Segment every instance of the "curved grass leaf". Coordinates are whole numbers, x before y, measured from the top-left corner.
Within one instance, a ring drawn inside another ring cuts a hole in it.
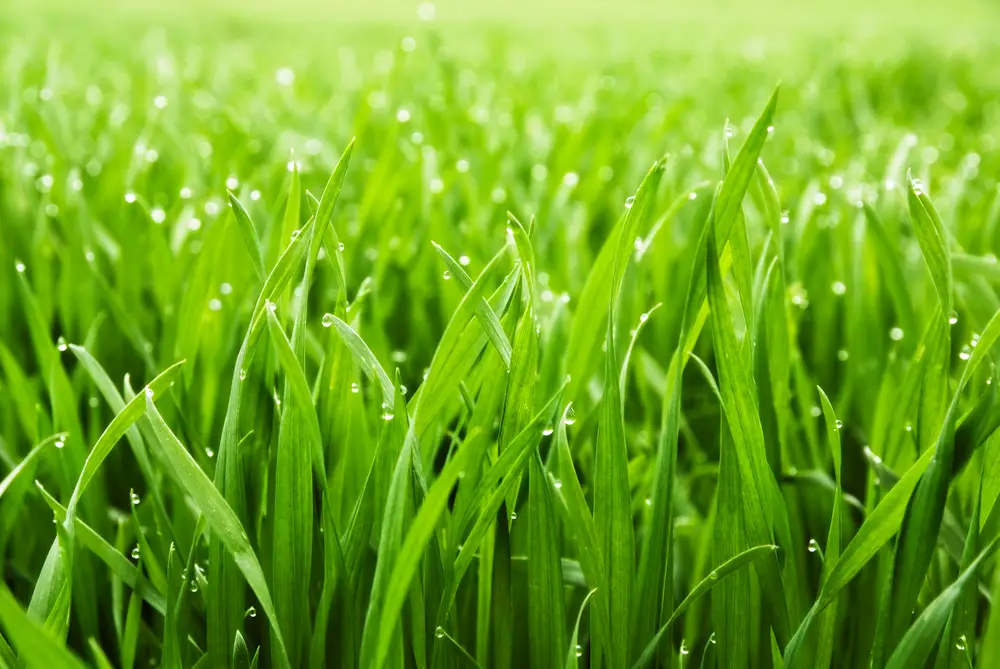
[[[223,543],[259,600],[264,611],[271,623],[272,630],[280,650],[279,658],[283,666],[288,666],[288,660],[276,613],[262,569],[249,541],[247,534],[233,510],[165,423],[154,404],[152,394],[146,392],[139,396],[145,398],[147,413],[159,442],[159,452],[177,482],[195,502],[215,536]]]
[[[979,566],[995,552],[1000,542],[999,538],[993,540],[950,586],[943,590],[924,610],[902,638],[886,665],[886,669],[906,669],[910,667],[923,666],[936,644],[956,602],[967,588],[974,584]]]
[[[76,658],[59,642],[26,615],[5,583],[0,583],[0,619],[7,634],[20,654],[23,661],[32,669],[84,669],[86,665]]]
[[[706,577],[700,581],[675,609],[665,624],[661,627],[652,640],[644,649],[638,661],[633,665],[631,669],[639,669],[649,663],[655,656],[657,648],[672,624],[697,600],[716,586],[741,569],[757,560],[772,556],[777,551],[778,547],[774,545],[762,545],[745,550],[717,567]]]

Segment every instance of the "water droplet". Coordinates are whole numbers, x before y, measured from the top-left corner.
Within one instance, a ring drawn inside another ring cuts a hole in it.
[[[690,651],[689,650],[686,646],[686,642],[682,639],[679,651],[681,655],[688,655]]]
[[[510,515],[510,520],[513,521],[517,519],[517,513],[516,511],[512,511]]]
[[[839,419],[838,418],[835,422],[835,428],[839,431],[843,426],[843,422]]]
[[[408,393],[408,389],[404,384],[400,384],[400,392],[402,395],[406,395]]]
[[[409,121],[411,117],[409,110],[402,108],[397,111],[396,116],[397,121],[401,123],[405,123]]]
[[[135,506],[139,505],[141,500],[139,495],[131,490],[130,495],[131,505]]]
[[[138,544],[132,549],[131,553],[131,557],[136,560],[138,560],[140,556],[140,549],[138,545]]]
[[[150,212],[150,216],[154,223],[161,224],[165,221],[166,217],[166,213],[163,208],[158,207],[154,207]]]
[[[715,633],[714,632],[710,634],[709,640],[708,640],[710,644],[715,645],[717,642],[715,637]]]
[[[389,421],[393,420],[394,416],[393,410],[387,403],[383,402],[382,407],[383,411],[382,416],[383,420]]]
[[[246,610],[245,615],[245,617],[254,618],[256,617],[257,613],[255,606],[251,606]]]
[[[210,311],[217,312],[222,310],[223,306],[222,302],[217,298],[213,298],[209,300],[208,307]]]
[[[60,449],[64,448],[66,439],[65,435],[60,435],[56,440],[54,444],[57,449]]]
[[[15,269],[17,273],[24,273],[26,268],[25,264],[19,260],[15,261]]]
[[[712,570],[714,571],[710,572],[709,576],[711,580],[718,580],[719,576],[718,572],[716,570]]]
[[[135,203],[137,199],[137,195],[133,192],[130,191],[125,193],[124,198],[126,202],[130,204]]]
[[[644,502],[646,506],[652,506],[652,499],[648,497],[646,498],[645,498]]]
[[[890,338],[894,341],[901,341],[904,337],[904,332],[901,328],[897,327],[893,327],[889,333]]]
[[[810,539],[808,544],[808,548],[807,548],[810,553],[817,553],[820,549],[820,545],[816,539]]]
[[[905,431],[908,432],[912,432],[913,428],[912,423],[908,422],[907,422],[904,427]]]
[[[635,196],[631,196],[626,199],[625,204],[625,208],[630,210],[633,205],[635,200]]]
[[[961,635],[957,641],[956,645],[956,649],[960,651],[965,651],[968,644],[966,635]]]
[[[293,70],[287,67],[283,67],[276,70],[275,78],[278,84],[282,86],[289,86],[293,84],[295,79],[295,75]]]
[[[957,313],[953,312],[948,321],[950,325],[956,325],[958,321],[958,317]]]
[[[451,280],[452,276],[451,271],[445,270],[442,275],[443,279],[447,281],[447,280]]]
[[[435,630],[435,637],[440,639],[444,637],[445,636],[445,632],[442,626],[437,626]]]
[[[563,424],[568,426],[573,425],[576,421],[575,409],[573,408],[572,403],[568,404],[563,416]]]
[[[581,645],[577,644],[575,649],[576,653],[576,657],[582,657],[583,653],[583,650]]]
[[[780,221],[780,223],[786,225],[789,223],[790,219],[789,212],[786,211],[781,214]]]
[[[211,459],[215,456],[215,454],[214,450],[209,447],[206,447],[204,452],[207,457]]]
[[[838,361],[844,362],[848,360],[849,356],[849,352],[845,349],[839,349],[837,355]]]
[[[342,252],[344,251],[346,247],[344,243],[342,242],[338,242],[338,249],[341,253]]]
[[[560,480],[557,479],[552,482],[554,486],[557,490],[562,488],[563,484]]]
[[[360,387],[358,383],[352,383],[350,389],[351,393],[356,394],[360,392]]]
[[[301,231],[302,230],[296,229],[291,232],[290,239],[293,240],[297,239]]]
[[[323,315],[321,322],[323,327],[327,328],[332,326],[334,322],[335,316],[331,313],[327,313]]]
[[[276,305],[277,304],[272,301],[268,300],[265,301],[265,306],[267,310],[271,312],[275,312],[276,310]]]
[[[971,351],[970,346],[966,345],[960,350],[959,356],[961,360],[966,361],[970,359],[971,355]]]
[[[196,593],[199,589],[199,585],[196,577],[191,579],[189,587],[189,592]]]
[[[554,430],[555,429],[551,426],[545,426],[547,427],[543,428],[542,435],[545,436],[549,436],[553,434]]]
[[[246,369],[241,368],[239,371],[239,378],[241,381],[246,379],[247,373]]]
[[[427,22],[435,20],[436,14],[436,6],[431,2],[421,2],[417,8],[417,15],[419,20]]]
[[[810,415],[815,418],[819,417],[822,413],[822,411],[819,406],[813,405],[810,410]]]
[[[841,296],[845,294],[847,290],[846,285],[841,281],[836,281],[831,285],[832,292],[836,295]]]
[[[57,350],[61,352],[65,352],[68,348],[67,342],[64,337],[60,336],[57,341]]]

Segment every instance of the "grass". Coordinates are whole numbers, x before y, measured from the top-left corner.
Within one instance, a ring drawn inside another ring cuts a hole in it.
[[[999,568],[1000,410],[993,381],[1000,324],[999,80],[984,7],[954,13],[948,26],[920,14],[854,32],[849,20],[795,34],[801,15],[773,22],[743,8],[766,32],[686,12],[680,25],[702,28],[665,46],[656,25],[616,31],[646,13],[634,2],[617,19],[586,8],[559,36],[525,17],[500,25],[443,3],[437,21],[384,23],[389,3],[340,27],[290,16],[234,18],[216,2],[200,26],[166,8],[152,27],[139,9],[117,7],[103,19],[53,3],[4,21],[0,102],[0,667],[433,667],[992,667],[1000,664]]]

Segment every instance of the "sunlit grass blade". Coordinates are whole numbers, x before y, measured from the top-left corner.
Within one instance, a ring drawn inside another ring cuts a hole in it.
[[[728,425],[732,433],[738,465],[748,542],[756,545],[769,544],[771,540],[771,527],[775,517],[783,511],[771,506],[781,504],[780,497],[771,493],[776,489],[773,479],[773,474],[767,463],[762,430],[756,404],[755,384],[751,375],[749,365],[738,344],[722,281],[715,238],[710,235],[707,246],[708,292],[712,322],[713,344],[719,371],[719,385]],[[761,590],[771,614],[771,623],[780,644],[789,637],[789,619],[783,584],[776,555],[763,560],[757,571],[761,582]]]
[[[228,194],[229,204],[233,212],[241,236],[258,278],[262,282],[267,278],[258,238],[256,228],[251,218],[242,204],[231,190]]]
[[[476,314],[491,341],[496,348],[506,366],[510,367],[512,352],[512,347],[502,327],[496,314],[490,307],[488,302],[481,298],[476,308]],[[435,249],[444,260],[450,274],[457,280],[464,290],[468,290],[473,286],[473,281],[460,263],[455,260],[445,249],[435,242],[431,242]]]
[[[588,275],[578,301],[585,308],[603,308],[617,291],[625,270],[624,264],[618,265],[623,248],[626,258],[636,236],[646,224],[652,210],[658,187],[663,174],[664,161],[657,161],[647,172],[634,196],[629,198],[625,215],[609,233]],[[595,318],[586,316],[582,311],[573,320],[566,351],[567,371],[571,378],[567,396],[571,401],[596,368],[594,361],[607,325],[604,317]]]

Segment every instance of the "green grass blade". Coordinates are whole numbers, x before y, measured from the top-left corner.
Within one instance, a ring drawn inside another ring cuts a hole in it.
[[[610,633],[606,653],[612,666],[626,666],[629,655],[629,630],[634,570],[634,535],[631,507],[627,447],[625,442],[623,410],[618,381],[618,371],[612,326],[608,326],[604,395],[601,404],[597,440],[595,448],[594,519],[605,568],[604,590],[597,595],[600,605],[609,607]]]
[[[581,604],[571,636],[564,665],[565,669],[577,669],[579,665],[579,659],[582,655],[582,649],[578,642],[580,624],[587,605],[597,590],[593,589],[588,592]]]
[[[553,497],[553,486],[536,451],[530,456],[528,465],[529,495],[527,512],[528,534],[528,596],[529,646],[532,665],[558,667],[565,641],[565,616],[562,577],[560,563],[559,531],[556,521]]]
[[[745,512],[747,539],[753,545],[771,544],[771,527],[775,517],[783,510],[771,506],[781,504],[780,497],[770,493],[776,488],[771,471],[767,463],[761,424],[757,410],[755,386],[749,366],[737,342],[732,319],[725,294],[714,237],[710,236],[708,242],[708,293],[711,310],[713,341],[720,380],[719,386],[725,411],[735,444]],[[758,570],[761,582],[761,589],[771,613],[771,624],[780,643],[784,643],[789,635],[789,617],[782,580],[776,556],[764,559]]]
[[[887,663],[886,669],[902,669],[923,665],[939,640],[941,633],[956,602],[967,588],[973,584],[980,564],[988,559],[996,550],[1000,543],[1000,539],[994,539],[962,573],[957,579],[937,596],[918,617],[903,637]]]
[[[639,659],[632,667],[638,669],[648,664],[655,656],[657,648],[672,624],[696,601],[735,573],[758,560],[772,556],[779,547],[772,545],[764,545],[751,548],[741,552],[717,567],[705,578],[701,580],[681,602],[643,651]]]
[[[376,357],[361,337],[355,332],[353,328],[338,317],[331,314],[327,319],[332,318],[332,324],[337,334],[351,352],[362,371],[373,383],[377,384],[381,391],[383,400],[389,408],[393,408],[394,388],[393,383]]]
[[[833,462],[836,484],[833,500],[833,510],[824,553],[823,579],[828,578],[830,572],[840,555],[842,535],[842,519],[841,512],[843,492],[841,480],[841,444],[840,435],[841,423],[836,417],[832,404],[822,388],[817,387],[820,396],[829,446]],[[836,635],[837,605],[835,600],[820,616],[820,628],[814,663],[817,669],[827,669],[831,663]]]
[[[0,584],[0,618],[7,635],[29,668],[37,669],[83,669],[86,665],[72,655],[61,643],[57,641],[45,630],[27,616],[5,584]]]
[[[490,307],[488,302],[481,297],[476,308],[476,314],[488,336],[500,355],[506,367],[510,368],[512,353],[512,347],[502,327],[496,314]],[[447,271],[454,277],[465,291],[470,290],[474,282],[465,270],[442,246],[432,241],[434,248],[443,259],[448,269]]]
[[[8,474],[0,483],[0,499],[4,494],[17,479],[22,472],[30,470],[34,461],[42,454],[46,447],[66,438],[64,433],[58,433],[50,436],[40,442],[35,446],[29,452]]]
[[[228,195],[229,204],[233,212],[241,236],[258,278],[262,283],[266,278],[266,273],[255,226],[251,218],[238,198],[230,191]]]
[[[147,412],[159,441],[159,452],[179,485],[191,496],[206,519],[213,532],[226,547],[259,600],[270,622],[280,650],[280,661],[286,665],[288,661],[277,617],[264,574],[251,546],[246,532],[236,515],[220,493],[198,466],[194,459],[169,429],[153,403],[153,396],[148,391],[144,394]]]

